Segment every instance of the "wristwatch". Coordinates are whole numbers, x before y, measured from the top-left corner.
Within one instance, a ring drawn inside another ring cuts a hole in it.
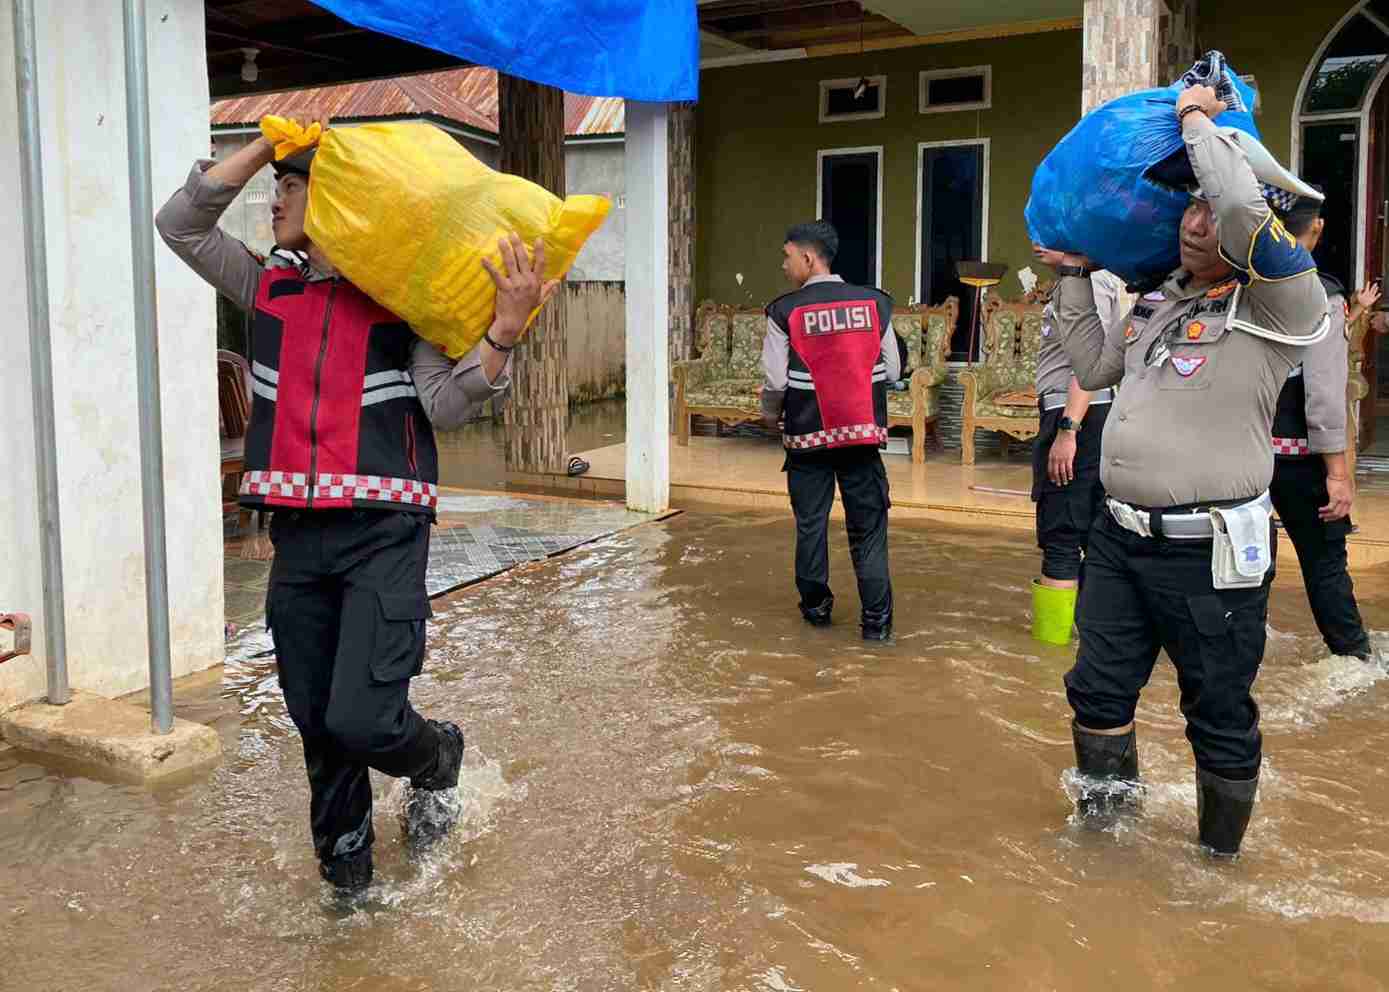
[[[1057,275],[1063,277],[1089,278],[1095,269],[1082,266],[1070,265],[1062,265],[1056,268]]]
[[[1058,423],[1058,430],[1076,433],[1079,431],[1079,426],[1072,418],[1067,415],[1063,414]]]

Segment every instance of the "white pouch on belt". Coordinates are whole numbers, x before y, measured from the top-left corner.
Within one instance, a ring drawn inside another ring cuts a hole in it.
[[[1247,588],[1261,585],[1271,564],[1270,533],[1271,505],[1266,494],[1258,499],[1236,507],[1211,510],[1211,517],[1214,531],[1212,562],[1213,585],[1215,589]]]

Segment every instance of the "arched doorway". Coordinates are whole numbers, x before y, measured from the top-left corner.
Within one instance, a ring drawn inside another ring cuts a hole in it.
[[[1387,274],[1386,227],[1389,223],[1389,90],[1389,0],[1363,0],[1353,6],[1325,38],[1307,69],[1298,92],[1293,119],[1294,160],[1302,177],[1325,188],[1327,229],[1316,255],[1319,267],[1340,279],[1353,292],[1369,280],[1383,280]],[[1377,431],[1378,411],[1389,412],[1389,342],[1367,342],[1363,371],[1371,388],[1361,407],[1360,448],[1389,444],[1389,424]]]

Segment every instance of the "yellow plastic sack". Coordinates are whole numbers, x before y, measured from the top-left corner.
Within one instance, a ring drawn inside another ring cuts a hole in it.
[[[322,136],[312,165],[305,231],[338,271],[378,303],[408,322],[418,335],[440,347],[448,356],[458,358],[479,343],[493,318],[496,288],[481,262],[485,256],[501,271],[500,238],[514,230],[531,249],[537,237],[543,240],[546,258],[545,279],[560,278],[568,271],[586,240],[603,223],[611,204],[604,196],[575,195],[562,200],[533,182],[489,169],[445,132],[427,123],[389,123],[330,129]]]
[[[260,128],[264,137],[271,142],[275,150],[275,160],[280,161],[292,155],[310,148],[319,142],[321,135],[321,126],[317,121],[305,128],[295,121],[274,115],[265,115],[260,122]]]

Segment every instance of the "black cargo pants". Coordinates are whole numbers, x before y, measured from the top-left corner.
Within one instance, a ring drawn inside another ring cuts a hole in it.
[[[1197,765],[1225,778],[1243,780],[1255,777],[1261,760],[1260,710],[1250,694],[1265,649],[1267,608],[1272,568],[1260,587],[1215,591],[1211,573],[1212,541],[1145,538],[1122,529],[1104,509],[1092,528],[1077,612],[1080,641],[1077,662],[1065,678],[1068,699],[1080,725],[1093,730],[1115,730],[1133,721],[1140,692],[1148,681],[1160,649],[1165,649],[1176,667],[1182,711]]]
[[[1328,503],[1325,461],[1319,456],[1304,457],[1276,458],[1270,494],[1279,517],[1296,550],[1310,607],[1319,630],[1329,651],[1334,654],[1370,658],[1370,644],[1358,608],[1348,570],[1346,541],[1351,529],[1349,517],[1328,523],[1321,520],[1317,511]]]
[[[1078,580],[1081,573],[1082,557],[1087,548],[1091,526],[1102,507],[1104,495],[1100,479],[1100,459],[1101,439],[1110,404],[1098,404],[1089,408],[1076,438],[1077,448],[1073,464],[1074,478],[1065,486],[1052,483],[1047,474],[1048,456],[1056,437],[1064,408],[1040,412],[1040,431],[1032,446],[1033,480],[1031,498],[1036,504],[1036,523],[1037,543],[1043,554],[1041,572],[1044,577],[1056,580]]]
[[[828,524],[837,480],[843,504],[852,560],[855,568],[863,616],[876,624],[891,618],[892,600],[888,553],[888,510],[890,506],[888,481],[878,448],[867,444],[813,452],[787,452],[784,468],[797,528],[795,576],[803,608],[816,609],[831,595],[829,583]]]
[[[279,679],[289,713],[301,735],[311,792],[311,827],[315,849],[321,861],[352,854],[372,843],[370,768],[395,777],[416,776],[434,767],[439,733],[409,705],[409,680],[422,669],[425,647],[425,622],[431,612],[424,584],[431,523],[426,515],[401,511],[316,510],[275,512],[270,531],[275,550],[267,598],[267,619],[276,649]]]

